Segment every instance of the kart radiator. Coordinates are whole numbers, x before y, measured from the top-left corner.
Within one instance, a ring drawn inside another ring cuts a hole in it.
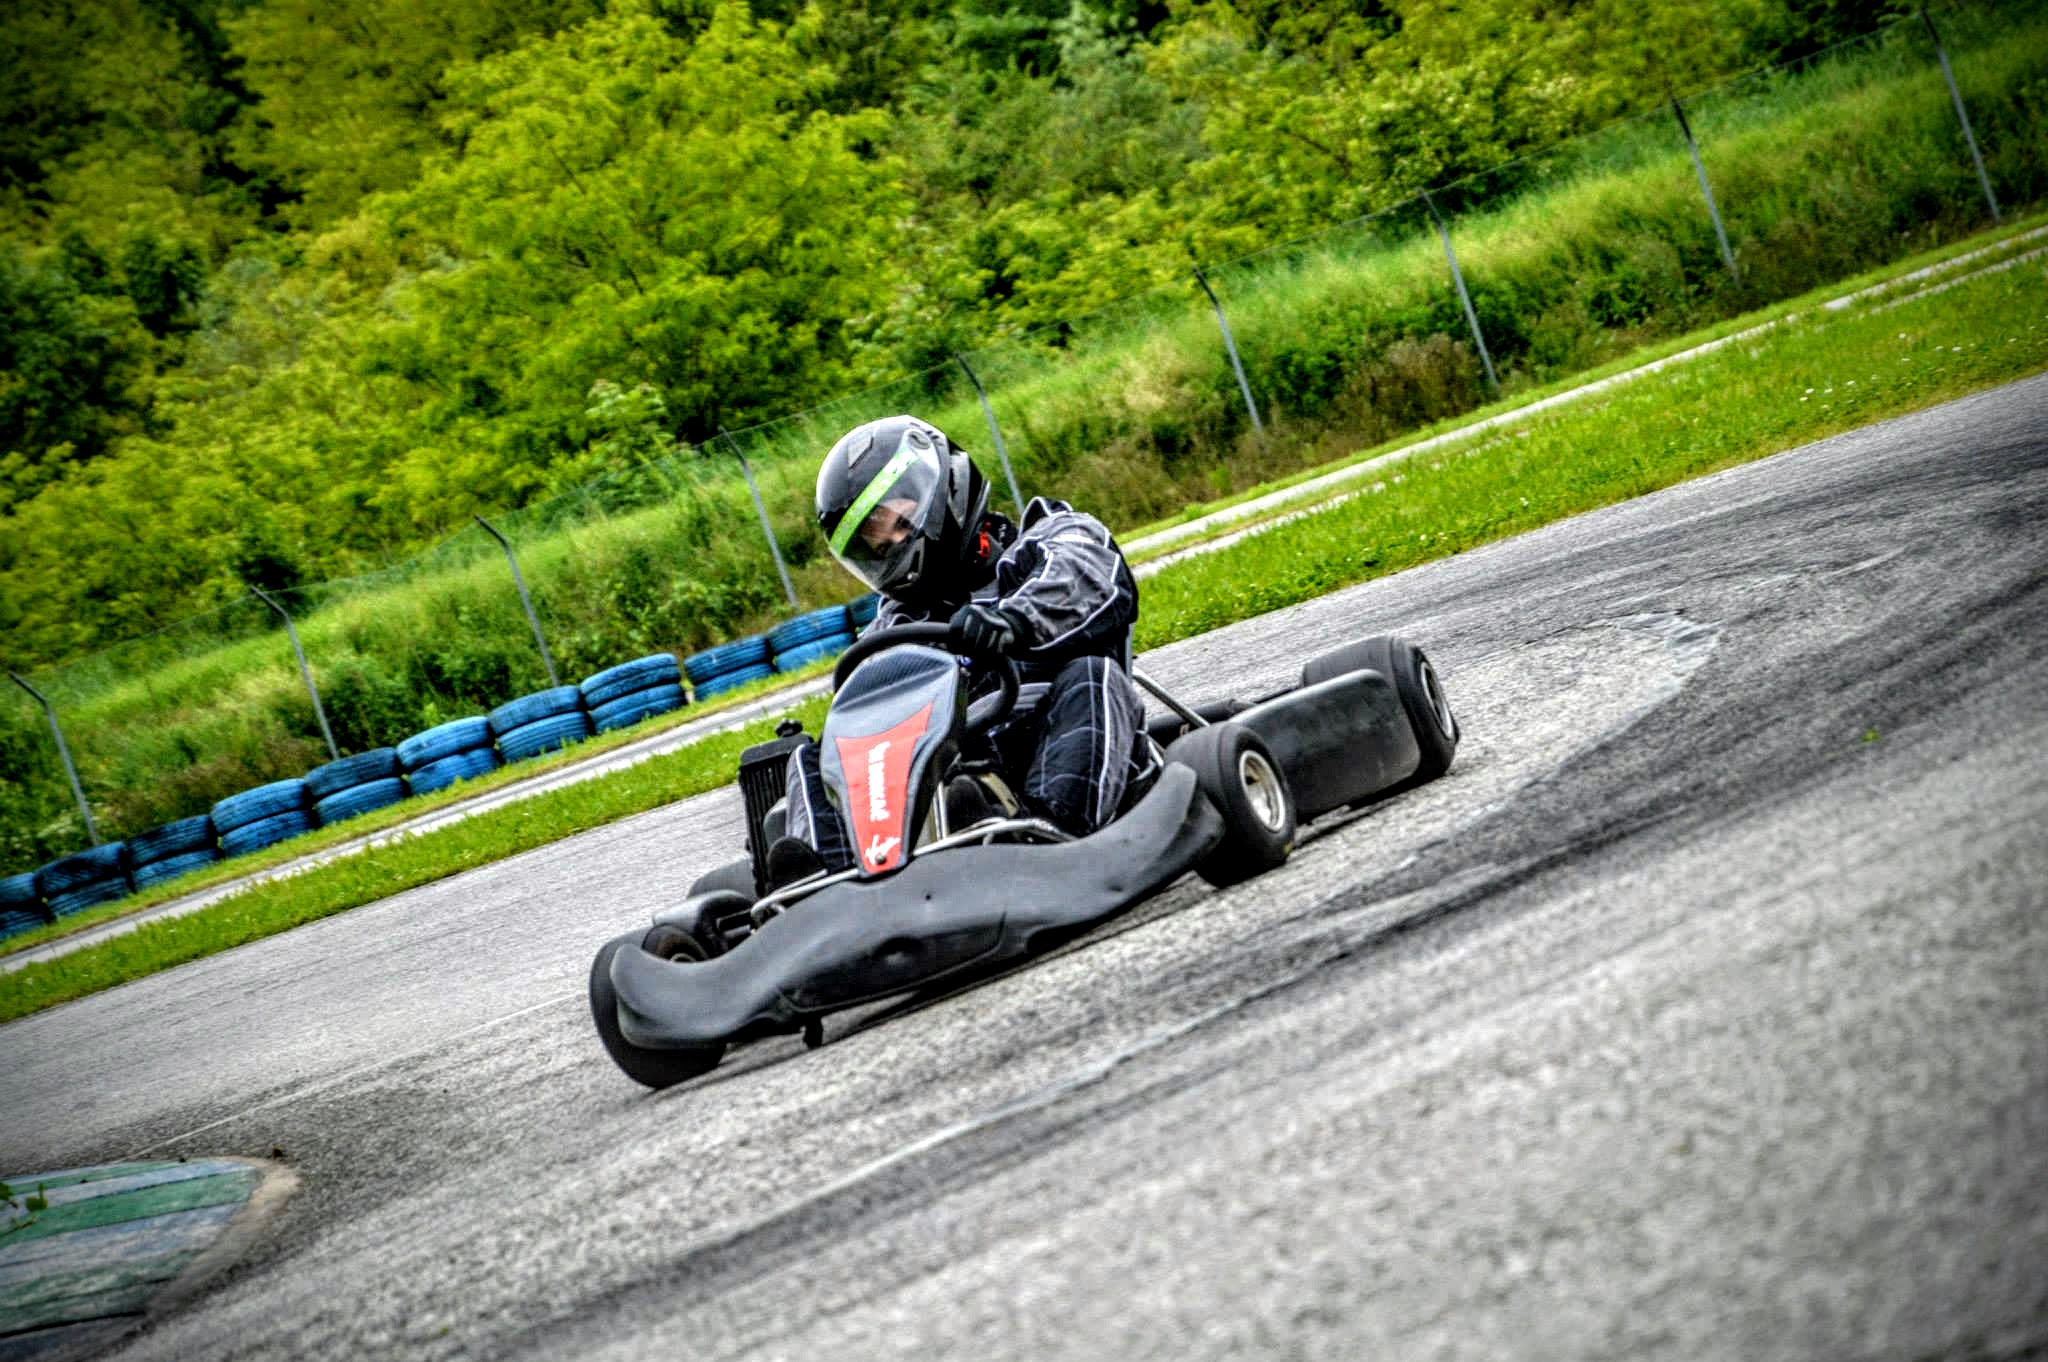
[[[745,806],[748,848],[753,864],[757,892],[767,883],[766,860],[769,839],[762,835],[763,820],[771,806],[784,797],[786,768],[790,752],[806,740],[801,726],[786,720],[777,730],[778,736],[770,741],[747,748],[740,757],[738,780]]]

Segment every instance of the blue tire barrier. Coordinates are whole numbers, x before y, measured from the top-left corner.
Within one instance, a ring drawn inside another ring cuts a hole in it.
[[[212,821],[224,847],[227,834],[234,829],[288,812],[303,812],[306,807],[306,787],[303,779],[296,778],[269,783],[225,798],[213,805]]]
[[[591,719],[583,710],[578,710],[539,719],[501,733],[498,740],[499,752],[506,763],[523,760],[585,740],[592,735]]]
[[[601,733],[628,726],[652,716],[682,708],[688,702],[679,683],[670,682],[627,693],[592,709],[591,718],[595,731]]]
[[[879,610],[880,600],[878,593],[869,593],[854,599],[846,607],[849,622],[856,633],[874,620]]]
[[[305,774],[308,804],[315,805],[342,791],[361,784],[389,779],[400,774],[396,748],[383,747],[333,761]]]
[[[210,846],[203,850],[185,852],[160,859],[138,867],[133,873],[133,883],[137,890],[165,881],[218,862],[220,854]]]
[[[579,683],[584,703],[593,713],[601,706],[609,704],[627,695],[664,685],[679,685],[681,678],[680,664],[674,654],[662,653],[633,660],[591,675]]]
[[[58,897],[104,882],[119,882],[123,893],[127,892],[126,845],[118,842],[104,844],[47,863],[34,872],[36,892],[55,910]]]
[[[772,666],[761,664],[744,667],[720,675],[694,685],[695,695],[699,702],[713,696],[749,683],[769,678],[776,674]]]
[[[408,737],[397,744],[396,752],[404,772],[413,773],[441,760],[477,749],[489,749],[492,737],[488,719],[479,715],[446,722]]]
[[[22,908],[0,909],[0,941],[42,925],[48,921],[40,911]]]
[[[698,653],[684,659],[683,667],[694,687],[745,668],[766,664],[770,658],[769,645],[765,636],[753,636]]]
[[[769,648],[777,657],[795,648],[849,632],[849,623],[845,605],[837,605],[804,613],[772,629],[768,635]]]
[[[852,645],[854,639],[852,634],[842,633],[798,646],[776,655],[775,668],[776,672],[790,672],[825,658],[835,656]]]
[[[492,733],[499,736],[542,720],[583,711],[584,697],[579,687],[571,685],[556,687],[522,696],[501,705],[490,711],[488,716]]]
[[[48,903],[53,919],[64,917],[94,906],[124,898],[132,892],[131,881],[124,875],[118,878],[94,881],[66,892],[48,895]]]
[[[402,801],[409,793],[405,780],[396,776],[362,782],[328,796],[314,805],[314,814],[319,826],[327,826]]]
[[[463,780],[486,774],[501,765],[496,749],[485,747],[458,752],[423,766],[409,774],[408,783],[413,794],[419,795],[433,792]]]
[[[246,823],[221,833],[220,846],[223,859],[239,856],[283,841],[311,830],[314,826],[310,810],[291,809]]]
[[[0,878],[0,921],[22,920],[27,925],[13,930],[25,930],[29,927],[46,924],[54,920],[36,888],[36,872],[30,871]]]
[[[210,815],[199,815],[169,823],[129,837],[127,841],[130,867],[137,868],[173,857],[203,850],[211,853],[215,844],[215,829]]]
[[[42,900],[36,885],[36,872],[28,871],[0,878],[0,911],[23,910],[42,912]]]

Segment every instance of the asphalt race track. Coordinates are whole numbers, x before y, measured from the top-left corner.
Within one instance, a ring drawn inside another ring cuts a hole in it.
[[[1146,664],[1199,699],[1283,685],[1308,656],[1364,633],[1401,631],[1430,650],[1467,733],[1445,780],[1315,829],[1282,871],[1219,895],[1190,880],[1043,961],[946,998],[841,1022],[816,1053],[789,1038],[735,1051],[708,1079],[650,1096],[599,1051],[583,998],[589,955],[735,850],[738,797],[724,790],[1,1028],[0,1170],[172,1154],[282,1156],[303,1186],[241,1268],[128,1342],[121,1358],[1462,1358],[2019,1359],[2048,1355],[2048,425],[2048,376],[1719,475],[1158,652]]]

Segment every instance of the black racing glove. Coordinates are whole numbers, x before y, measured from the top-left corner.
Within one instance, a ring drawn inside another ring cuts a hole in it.
[[[985,602],[970,602],[957,610],[949,620],[949,646],[955,651],[972,656],[1007,655],[1016,650],[1023,635],[1022,621],[1014,613]]]

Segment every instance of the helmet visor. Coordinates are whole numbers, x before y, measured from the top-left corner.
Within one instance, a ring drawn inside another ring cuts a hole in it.
[[[907,436],[896,452],[858,494],[831,535],[830,546],[835,556],[850,571],[877,590],[902,586],[921,561],[920,543],[937,532],[944,515],[948,479],[936,446]]]

